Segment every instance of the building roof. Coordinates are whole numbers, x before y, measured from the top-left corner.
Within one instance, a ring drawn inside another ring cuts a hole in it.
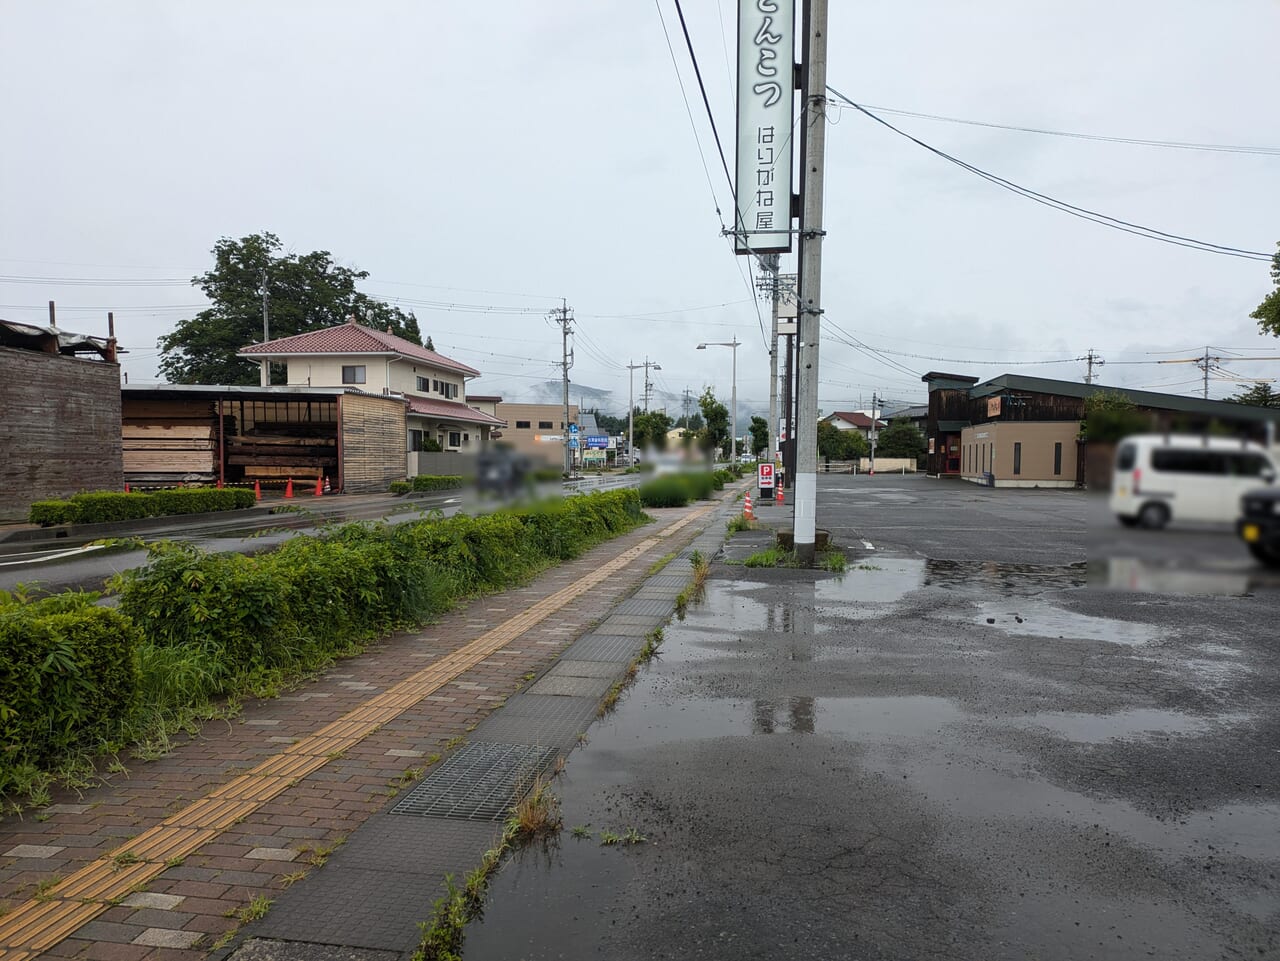
[[[181,395],[215,398],[220,397],[237,397],[247,399],[273,399],[315,397],[335,397],[339,395],[350,394],[369,396],[405,402],[405,395],[370,392],[351,387],[332,387],[293,385],[273,385],[265,387],[254,385],[220,385],[152,383],[128,383],[121,387],[124,396],[151,393]]]
[[[241,349],[236,356],[252,359],[271,359],[301,356],[347,354],[400,356],[470,377],[479,376],[479,371],[395,335],[350,321],[343,324],[292,336],[250,345]]]
[[[481,402],[502,403],[503,397],[499,395],[479,395],[467,394],[465,398],[467,402]]]
[[[970,390],[970,395],[975,398],[991,396],[1012,390],[1081,398],[1104,392],[1121,394],[1140,407],[1181,412],[1240,421],[1269,421],[1280,420],[1280,413],[1272,408],[1263,408],[1222,400],[1213,400],[1112,386],[1092,384],[1020,375],[1005,374],[977,385]]]
[[[929,411],[928,405],[907,407],[890,413],[885,413],[885,418],[890,421],[900,418],[916,419],[927,418]]]
[[[505,421],[491,416],[459,402],[424,398],[412,395],[405,395],[411,415],[425,416],[438,419],[451,420],[500,428],[507,426]]]
[[[43,351],[46,344],[52,345],[60,355],[92,352],[106,357],[113,352],[113,343],[110,339],[70,332],[54,326],[34,325],[0,319],[0,346],[39,351]],[[114,360],[114,355],[108,359]]]
[[[837,411],[823,419],[830,420],[834,418],[838,418],[855,427],[861,429],[870,429],[873,425],[870,417],[860,412],[849,412]],[[882,426],[887,426],[887,422],[882,419],[877,419],[877,425]]]

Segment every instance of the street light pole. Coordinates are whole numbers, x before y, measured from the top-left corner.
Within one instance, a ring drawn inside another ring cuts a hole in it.
[[[648,377],[650,368],[656,371],[662,369],[658,363],[649,361],[646,356],[644,363],[626,365],[629,372],[628,442],[628,466],[634,466],[634,379],[633,374],[634,370],[643,368],[645,372],[645,382],[646,414],[648,410],[649,381]]]
[[[732,434],[731,443],[732,463],[737,463],[737,443],[738,439],[737,424],[736,375],[736,351],[740,343],[736,340],[736,333],[732,342],[707,342],[698,344],[697,349],[701,350],[711,346],[723,346],[732,348],[733,353],[732,364],[732,373],[731,426]]]

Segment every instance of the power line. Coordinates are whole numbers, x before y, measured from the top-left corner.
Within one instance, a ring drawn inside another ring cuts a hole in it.
[[[709,121],[711,126],[731,196],[736,199],[736,193],[733,179],[729,172],[722,145],[711,108],[697,59],[693,47],[684,16],[680,0],[674,0],[675,6],[690,56]]]
[[[1132,145],[1215,152],[1236,153],[1269,156],[1280,156],[1280,147],[1218,144],[1139,138],[1119,137],[1058,130],[960,118],[872,105],[866,105],[866,109],[896,115],[920,119],[1074,139]]]
[[[1215,244],[1180,235],[1169,233],[1117,218],[1065,202],[1022,186],[959,159],[899,129],[855,102],[828,85],[826,90],[884,127],[938,156],[994,184],[1033,201],[1079,218],[1149,239],[1211,253],[1258,261],[1272,261],[1272,254]]]

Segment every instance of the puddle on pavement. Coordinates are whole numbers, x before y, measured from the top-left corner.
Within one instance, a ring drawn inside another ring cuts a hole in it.
[[[1025,600],[1013,602],[1018,606],[1010,610],[1010,599],[980,604],[976,622],[1010,634],[1054,639],[1103,641],[1128,646],[1139,646],[1158,640],[1162,633],[1154,626],[1145,624],[1080,614],[1039,601]]]
[[[1092,588],[1149,593],[1225,596],[1239,596],[1280,588],[1280,574],[1259,569],[1231,570],[1227,571],[1168,566],[1134,558],[1113,557],[1091,561],[1088,566],[1087,585]]]
[[[1013,721],[1018,726],[1030,726],[1046,729],[1071,741],[1082,743],[1097,743],[1118,738],[1152,738],[1164,735],[1200,735],[1213,732],[1222,726],[1242,723],[1251,720],[1250,715],[1238,714],[1202,717],[1154,709],[1135,709],[1111,714],[1069,713],[1044,713]]]
[[[649,697],[639,698],[631,705],[626,725],[610,729],[610,741],[628,749],[651,747],[670,742],[785,733],[828,734],[857,741],[930,736],[946,725],[967,717],[947,699],[925,696],[822,698],[797,695],[746,700],[689,698],[667,701]]]

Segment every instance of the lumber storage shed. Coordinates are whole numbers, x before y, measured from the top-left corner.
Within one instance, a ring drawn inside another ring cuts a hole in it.
[[[407,441],[405,401],[401,397],[369,394],[347,388],[259,387],[187,385],[126,385],[122,390],[122,431],[125,481],[139,488],[174,486],[189,483],[259,484],[266,490],[283,488],[290,479],[300,485],[328,477],[333,490],[354,493],[385,492],[392,480],[404,478]]]

